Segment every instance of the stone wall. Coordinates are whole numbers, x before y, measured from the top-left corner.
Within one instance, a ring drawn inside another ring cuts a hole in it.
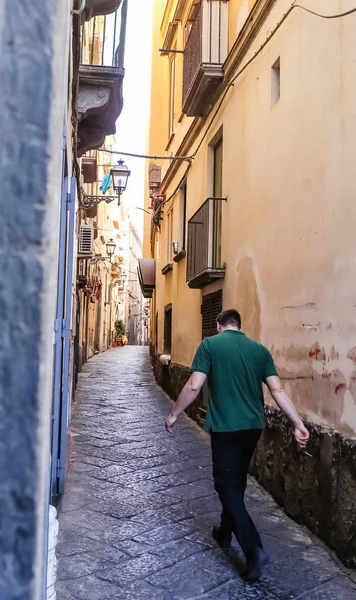
[[[256,478],[272,495],[278,504],[284,508],[287,514],[298,522],[304,524],[315,534],[330,546],[347,566],[356,567],[356,441],[334,432],[309,423],[307,425],[311,433],[311,438],[306,452],[297,448],[288,419],[279,411],[266,405],[266,427],[251,465],[251,472]],[[151,352],[154,374],[157,381],[168,395],[175,400],[189,377],[191,371],[186,367],[176,364],[164,366],[159,363],[158,358]],[[201,424],[199,398],[187,411],[189,415]]]
[[[288,419],[277,410],[266,406],[266,428],[255,455],[251,471],[258,481],[271,493],[279,505],[283,506],[287,514],[297,521],[308,526],[310,530],[327,543],[347,566],[356,567],[356,441],[330,430],[322,428],[311,423],[306,423],[312,435],[306,452],[299,450],[292,440],[292,432]]]
[[[1,375],[0,398],[0,532],[0,598],[8,600],[22,599],[37,600],[44,597],[46,586],[45,558],[47,543],[53,364],[53,338],[56,304],[58,249],[58,230],[62,176],[63,125],[67,102],[70,17],[70,0],[57,3],[52,0],[24,0],[19,3],[0,1],[0,70],[1,76],[0,99],[1,108],[0,133],[2,150],[0,160],[1,193],[0,198],[0,260],[2,279],[0,298],[0,369]]]

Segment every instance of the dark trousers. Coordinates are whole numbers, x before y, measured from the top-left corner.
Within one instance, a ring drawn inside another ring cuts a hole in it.
[[[247,475],[250,462],[262,431],[261,429],[255,429],[232,432],[211,432],[211,440],[214,484],[222,505],[220,532],[222,537],[229,537],[233,531],[248,561],[253,556],[257,545],[262,547],[262,543],[257,530],[245,506],[244,498],[247,482]]]

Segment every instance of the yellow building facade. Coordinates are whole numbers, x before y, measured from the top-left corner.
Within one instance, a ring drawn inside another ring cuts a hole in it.
[[[356,494],[356,482],[350,466],[355,457],[356,422],[355,249],[354,221],[356,216],[353,152],[356,129],[354,94],[356,67],[353,45],[356,16],[347,0],[305,0],[297,4],[287,0],[155,0],[153,23],[152,83],[149,155],[167,158],[151,162],[150,172],[160,173],[160,186],[151,180],[150,209],[152,220],[146,215],[145,254],[154,259],[156,277],[151,306],[151,348],[157,378],[174,398],[189,374],[189,367],[201,339],[214,333],[216,315],[221,309],[236,308],[241,313],[244,333],[271,349],[285,387],[312,429],[311,458],[302,462],[288,445],[288,428],[273,407],[267,407],[268,426],[255,462],[255,473],[292,515],[305,520],[314,531],[334,546],[342,558],[356,564],[356,551],[346,551],[347,536],[355,517],[350,502],[327,492],[345,477]],[[204,416],[205,394],[194,411],[197,417]],[[266,462],[267,451],[276,461]],[[285,469],[286,454],[291,465]]]

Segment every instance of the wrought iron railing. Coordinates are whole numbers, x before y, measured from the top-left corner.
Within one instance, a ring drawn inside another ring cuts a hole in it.
[[[93,17],[89,22],[83,24],[81,31],[81,64],[87,65],[123,67],[124,57],[125,33],[125,22],[122,18],[121,12],[122,8],[111,14]]]
[[[187,261],[187,281],[191,281],[192,279],[205,272],[224,268],[221,263],[221,232],[222,210],[222,203],[227,198],[208,198],[188,222],[188,238]]]
[[[184,51],[183,84],[183,105],[185,104],[195,80],[200,70],[202,65],[222,65],[227,57],[228,43],[228,26],[226,0],[202,0],[197,10]]]
[[[184,105],[193,83],[199,71],[202,60],[202,10],[200,6],[199,8],[192,26],[184,51],[183,82],[183,105]]]

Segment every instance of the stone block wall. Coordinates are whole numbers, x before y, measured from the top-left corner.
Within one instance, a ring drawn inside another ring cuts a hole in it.
[[[298,522],[306,525],[315,534],[328,544],[348,567],[356,567],[356,441],[330,430],[324,429],[311,423],[307,423],[311,436],[307,451],[299,450],[293,440],[290,424],[281,412],[270,407],[266,407],[266,427],[254,457],[251,472],[256,478],[273,496],[279,505],[283,506],[287,514]]]

